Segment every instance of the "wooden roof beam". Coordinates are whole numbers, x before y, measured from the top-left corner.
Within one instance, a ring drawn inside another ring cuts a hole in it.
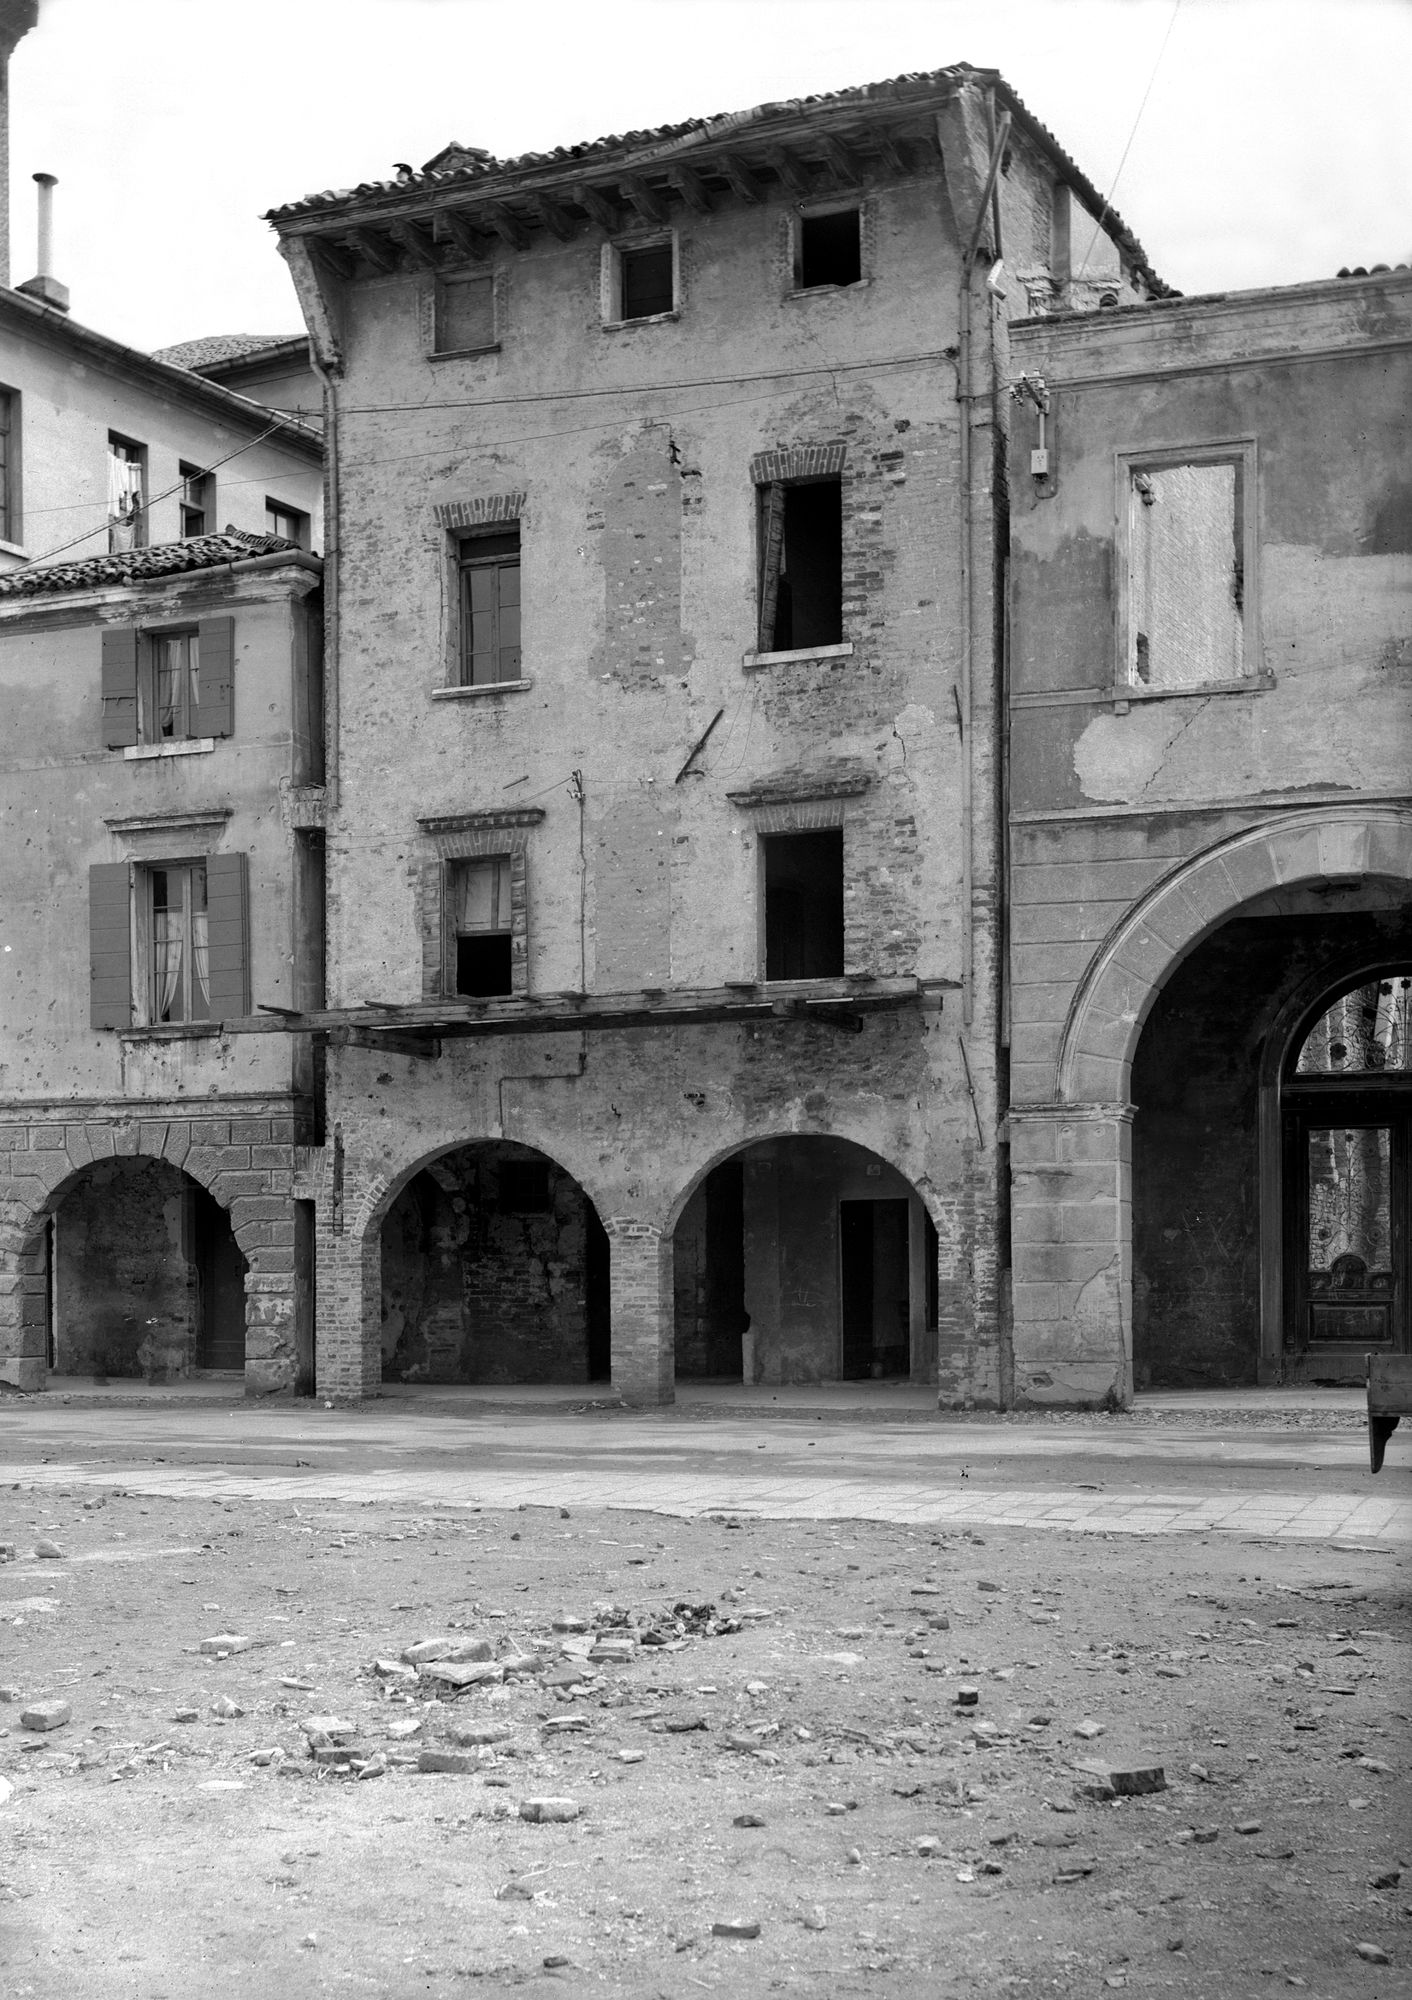
[[[409,220],[390,225],[390,233],[397,242],[401,244],[413,261],[424,268],[436,268],[439,262],[436,246],[431,234],[420,225]]]
[[[499,202],[486,205],[485,213],[497,235],[510,247],[516,250],[523,250],[529,245],[529,235],[522,222],[506,207]]]
[[[719,162],[719,170],[724,176],[738,197],[749,204],[757,204],[761,198],[759,186],[743,162],[735,155],[723,155]]]
[[[465,216],[454,210],[441,210],[436,218],[446,238],[450,239],[458,252],[474,261],[484,261],[489,253],[489,245],[486,238],[473,228]]]
[[[883,129],[871,129],[861,136],[873,146],[891,171],[900,175],[906,175],[910,170],[904,143]]]
[[[796,198],[805,198],[811,193],[811,182],[803,162],[780,146],[771,146],[766,151],[765,157],[784,187]]]
[[[855,185],[859,178],[858,168],[852,152],[838,140],[826,135],[819,138],[818,145],[836,182],[841,185]]]
[[[367,229],[358,228],[348,231],[347,239],[378,272],[389,273],[397,269],[399,261],[396,247],[386,239]]]
[[[681,163],[670,170],[669,177],[687,207],[697,214],[711,213],[713,206],[712,200],[701,177],[693,167]]]
[[[664,226],[669,221],[669,211],[662,197],[639,176],[620,176],[620,186],[640,216],[646,221]]]
[[[619,210],[601,189],[586,185],[578,185],[572,190],[574,199],[591,220],[606,230],[613,231],[620,227],[621,218]]]
[[[325,267],[332,275],[341,280],[350,280],[356,267],[356,259],[347,246],[328,238],[312,237],[308,239],[311,254],[317,262]]]
[[[575,235],[577,228],[575,220],[560,203],[545,195],[534,196],[534,205],[545,227],[560,241],[568,241]]]

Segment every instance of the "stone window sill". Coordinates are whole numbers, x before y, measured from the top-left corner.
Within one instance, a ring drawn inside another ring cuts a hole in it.
[[[874,280],[866,275],[846,284],[830,283],[808,286],[797,286],[785,292],[783,296],[786,302],[831,297],[837,298],[869,288]]]
[[[190,1039],[207,1039],[219,1037],[223,1031],[223,1023],[218,1021],[138,1025],[118,1031],[120,1040],[126,1043],[159,1042],[171,1042]]]
[[[125,761],[138,761],[169,757],[211,754],[215,747],[215,739],[211,738],[173,740],[150,745],[132,745],[124,747],[123,756]]]
[[[612,333],[625,331],[647,326],[655,326],[678,322],[681,317],[680,309],[675,308],[667,312],[630,319],[609,320],[602,323],[603,331]]]
[[[533,686],[533,679],[526,677],[509,681],[468,685],[441,686],[431,689],[431,698],[435,701],[449,701],[470,700],[527,690]]]
[[[742,664],[747,670],[777,665],[837,659],[851,657],[855,650],[853,642],[847,641],[836,644],[778,651],[749,651],[744,654]]]
[[[429,351],[427,358],[433,362],[455,359],[478,357],[484,355],[498,354],[501,350],[501,344],[498,340],[477,346],[461,349]]]
[[[27,561],[26,549],[20,544],[6,540],[0,538],[0,555],[13,556]]]
[[[1132,703],[1195,697],[1203,699],[1215,695],[1229,695],[1250,694],[1275,687],[1275,676],[1269,672],[1169,687],[1142,687],[1129,684],[1114,685],[1108,692],[1116,713],[1125,713]]]

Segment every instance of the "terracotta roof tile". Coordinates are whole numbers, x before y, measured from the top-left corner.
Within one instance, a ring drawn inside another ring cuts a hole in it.
[[[0,574],[0,596],[17,596],[122,585],[223,566],[271,554],[298,553],[297,545],[281,537],[228,529],[223,533],[196,537],[115,554],[105,554],[57,564],[29,566]]]

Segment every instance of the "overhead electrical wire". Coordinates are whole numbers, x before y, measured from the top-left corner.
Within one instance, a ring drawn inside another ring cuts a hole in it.
[[[1173,10],[1129,134],[1112,181],[1104,199],[1083,259],[1075,276],[1075,281],[1082,279],[1104,223],[1111,210],[1111,206],[1125,165],[1184,0],[1174,0]]]

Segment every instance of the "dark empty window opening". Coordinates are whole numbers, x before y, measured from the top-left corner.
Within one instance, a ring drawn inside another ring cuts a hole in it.
[[[502,1160],[499,1166],[498,1205],[502,1211],[521,1213],[543,1213],[551,1209],[550,1171],[548,1161],[522,1161]]]
[[[761,487],[761,571],[759,651],[787,651],[841,643],[842,639],[842,485],[838,479]]]
[[[512,991],[511,857],[497,856],[452,864],[449,877],[450,927],[454,951],[455,992],[472,997],[508,996]]]
[[[648,318],[673,311],[675,302],[674,293],[673,246],[668,242],[636,249],[622,250],[619,257],[621,285],[620,316],[623,321]]]
[[[843,829],[837,828],[763,837],[766,980],[789,980],[842,977],[844,966]]]
[[[829,214],[802,216],[799,222],[799,248],[797,284],[800,289],[856,284],[861,278],[861,214],[857,208]]]

